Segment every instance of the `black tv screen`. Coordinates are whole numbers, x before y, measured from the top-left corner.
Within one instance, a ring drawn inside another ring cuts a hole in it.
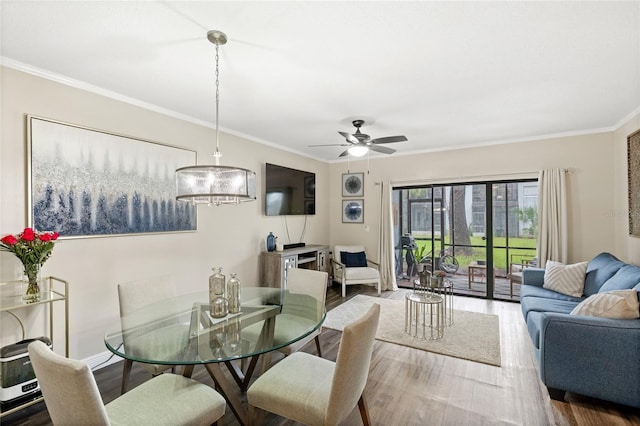
[[[288,215],[315,215],[315,173],[308,172],[272,164],[266,163],[265,186],[265,213],[267,216]]]

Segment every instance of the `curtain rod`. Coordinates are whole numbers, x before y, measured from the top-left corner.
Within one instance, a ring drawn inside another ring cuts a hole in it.
[[[421,179],[397,181],[390,181],[391,185],[400,185],[423,184],[427,183],[460,182],[479,179],[486,180],[495,180],[500,178],[521,176],[522,177],[526,176],[530,178],[537,178],[539,174],[539,171],[531,171],[529,172],[525,172],[505,173],[489,175],[463,176],[427,179]],[[561,169],[566,173],[570,173],[571,169]]]

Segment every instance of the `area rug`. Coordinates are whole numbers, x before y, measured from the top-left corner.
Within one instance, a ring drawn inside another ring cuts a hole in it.
[[[378,340],[481,363],[497,366],[501,366],[500,347],[499,320],[497,315],[485,314],[458,310],[454,310],[454,325],[445,327],[443,339],[437,340],[430,340],[419,338],[415,338],[405,333],[405,300],[395,300],[361,295],[357,295],[350,300],[329,311],[322,327],[341,331],[344,326],[364,315],[374,302],[381,305],[381,313],[376,338]]]

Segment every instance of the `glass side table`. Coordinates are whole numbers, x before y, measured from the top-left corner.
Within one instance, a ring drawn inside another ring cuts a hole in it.
[[[420,280],[414,280],[414,293],[427,293],[438,294],[443,297],[443,314],[445,326],[449,326],[453,325],[454,321],[453,294],[453,283],[450,279],[443,278],[438,285],[437,280],[430,281],[430,284],[426,286],[420,283]]]
[[[444,297],[430,292],[411,292],[406,295],[405,304],[405,332],[415,337],[418,337],[418,329],[421,325],[422,331],[422,338],[433,340],[442,338],[444,334],[444,312],[443,305]],[[427,328],[430,331],[427,337]]]
[[[445,326],[449,326],[453,325],[454,321],[453,294],[453,282],[448,279],[444,279],[440,286],[433,287],[432,291],[437,294],[440,294],[443,298],[444,318],[445,322]]]

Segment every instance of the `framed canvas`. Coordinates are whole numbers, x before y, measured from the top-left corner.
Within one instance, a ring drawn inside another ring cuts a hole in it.
[[[628,206],[629,234],[635,236],[640,237],[640,129],[627,137],[627,161],[628,183]]]
[[[179,167],[196,164],[196,152],[176,147],[34,116],[27,115],[28,159],[27,171],[28,189],[28,221],[33,228],[44,231],[56,231],[63,237],[86,237],[193,231],[197,229],[196,207],[189,203],[177,202],[175,198],[175,170]]]
[[[349,200],[342,200],[342,223],[364,223],[364,200],[360,199],[351,199]]]
[[[315,176],[304,177],[304,194],[305,198],[311,198],[315,197]]]
[[[364,173],[347,173],[342,175],[342,193],[343,197],[364,197]]]

